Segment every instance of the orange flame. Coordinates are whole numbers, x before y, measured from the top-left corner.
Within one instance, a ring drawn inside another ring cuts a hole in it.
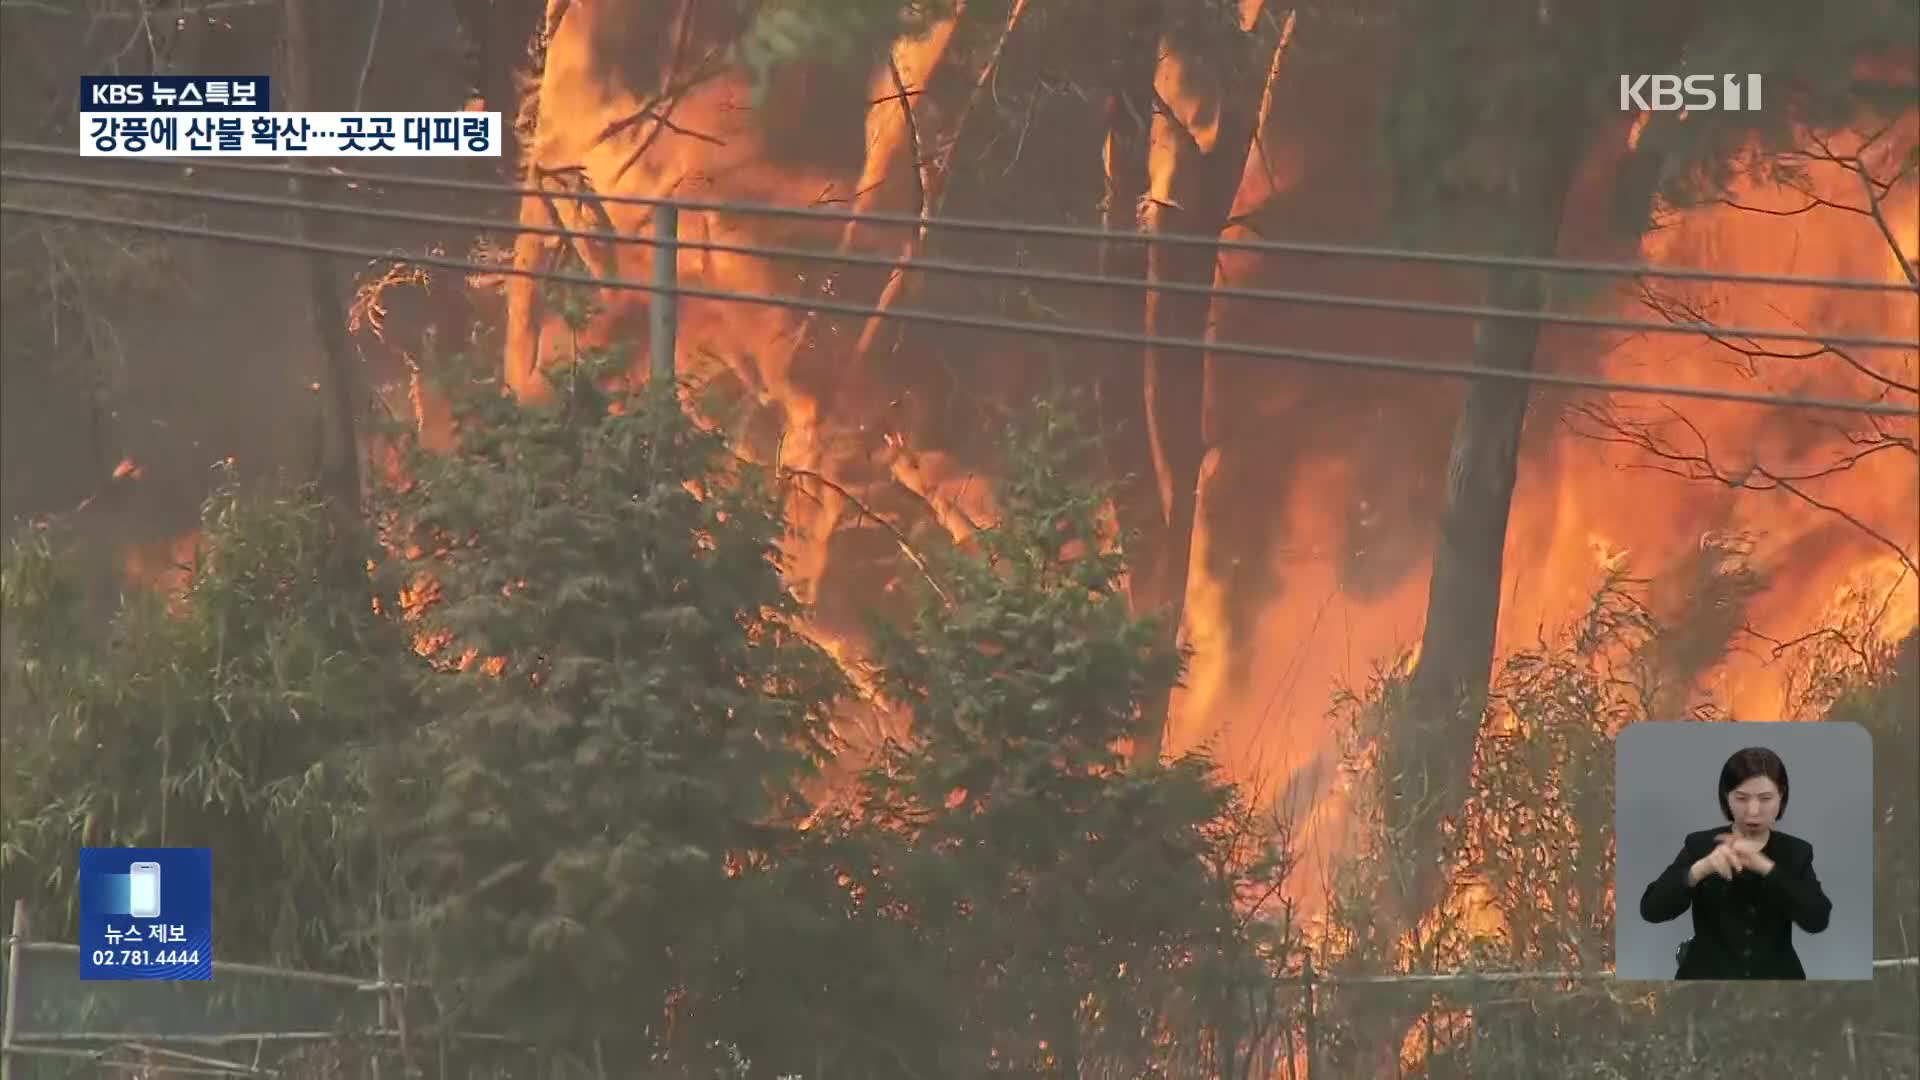
[[[1210,744],[1236,776],[1301,809],[1310,868],[1333,848],[1342,802],[1326,705],[1333,686],[1361,684],[1375,661],[1417,662],[1439,480],[1452,415],[1438,382],[1317,375],[1214,358],[1183,635],[1197,653],[1168,738],[1169,752]],[[1640,448],[1568,435],[1563,400],[1541,393],[1524,449],[1509,534],[1500,647],[1511,650],[1581,611],[1605,571],[1663,575],[1712,534],[1755,533],[1751,562],[1773,578],[1748,611],[1754,629],[1785,640],[1867,597],[1884,597],[1874,633],[1893,639],[1915,626],[1916,582],[1893,549],[1915,550],[1913,455],[1874,453],[1820,480],[1811,501],[1779,488],[1677,478]],[[848,552],[866,517],[854,507],[888,489],[959,541],[992,515],[992,494],[963,457],[937,442],[879,369],[852,369],[870,335],[836,321],[735,304],[687,301],[681,305],[681,377],[734,389],[744,453],[832,481],[794,500],[790,580],[798,596],[818,604],[812,633],[852,667],[861,643],[845,613],[886,587],[856,578]],[[550,43],[532,163],[550,179],[598,191],[794,202],[839,198],[861,208],[915,211],[930,205],[926,146],[952,136],[928,99],[949,54],[952,23],[898,45],[867,87],[866,152],[855,162],[799,160],[772,144],[739,72],[724,69],[675,97],[674,130],[634,120],[646,102],[599,44],[629,12],[614,4],[570,5]],[[1257,138],[1232,205],[1235,222],[1264,214],[1281,230],[1349,239],[1377,223],[1381,192],[1350,132],[1363,129],[1370,102],[1315,80],[1351,78],[1306,66],[1285,72],[1276,53]],[[1897,280],[1920,250],[1911,180],[1882,200],[1883,229],[1866,215],[1768,214],[1793,208],[1793,194],[1744,182],[1723,206],[1682,213],[1642,242],[1638,256],[1662,264]],[[1711,340],[1545,333],[1539,366],[1622,378],[1861,396],[1877,386],[1839,356],[1752,361]],[[1779,289],[1661,289],[1658,296],[1610,294],[1586,308],[1646,320],[1695,308],[1720,322],[1911,337],[1916,330],[1910,301]],[[1676,403],[1729,477],[1798,476],[1832,462],[1848,443],[1829,418],[1794,418],[1750,407]],[[1225,337],[1379,354],[1437,355],[1465,347],[1471,327],[1291,308],[1269,323],[1247,305],[1215,304],[1211,328]],[[1177,203],[1192,184],[1170,139],[1174,121],[1202,154],[1221,137],[1220,91],[1206,67],[1169,48],[1154,82],[1171,111],[1151,160],[1153,196]],[[682,250],[677,271],[689,283],[771,294],[824,293],[862,303],[886,287],[879,273],[801,271],[750,257]],[[1234,257],[1221,259],[1220,280],[1461,301],[1470,298],[1451,278],[1398,271],[1384,289],[1377,271]],[[510,286],[507,376],[522,397],[538,397],[533,371],[565,361],[572,344],[526,282]],[[906,245],[862,228],[827,231],[721,215],[687,214],[682,235],[751,243],[813,241],[847,250],[901,252]],[[1786,714],[1779,666],[1736,652],[1703,679],[1695,696],[1716,695],[1744,717]],[[649,229],[646,209],[527,199],[523,219]],[[597,271],[644,279],[652,272],[646,247],[578,251]],[[645,300],[610,294],[587,345],[638,326]],[[1813,193],[1828,201],[1858,200],[1859,180],[1836,167],[1812,171]],[[1639,144],[1644,116],[1595,153],[1594,178]],[[1914,357],[1874,355],[1898,381],[1914,382]],[[554,252],[531,237],[515,253],[520,266],[539,265]],[[1568,251],[1599,243],[1570,223]],[[1913,145],[1912,117],[1884,145]],[[1343,102],[1323,110],[1288,108],[1291,99]]]

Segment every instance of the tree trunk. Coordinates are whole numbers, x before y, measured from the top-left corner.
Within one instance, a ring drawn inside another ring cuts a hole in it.
[[[1118,37],[1110,49],[1110,79],[1105,111],[1103,229],[1116,235],[1140,232],[1149,184],[1149,149],[1157,96],[1153,84],[1165,19],[1164,0],[1135,0],[1113,24]],[[1106,347],[1094,385],[1095,405],[1107,472],[1115,486],[1116,518],[1129,535],[1129,598],[1135,613],[1150,611],[1148,555],[1161,528],[1153,486],[1153,462],[1148,443],[1143,360],[1139,349],[1126,344]],[[1130,241],[1102,244],[1099,260],[1100,275],[1115,280],[1144,282],[1147,275],[1147,252],[1144,244]],[[1133,287],[1110,289],[1109,327],[1118,333],[1144,332],[1146,293]],[[1153,713],[1142,717],[1142,731],[1156,731],[1164,725],[1165,703],[1160,701]],[[1135,739],[1138,756],[1158,755],[1158,737],[1147,744],[1144,738]]]
[[[1226,227],[1253,142],[1265,81],[1243,77],[1242,65],[1215,57],[1178,55],[1178,41],[1163,39],[1149,157],[1150,186],[1143,205],[1141,227],[1146,233],[1218,236]],[[1188,579],[1201,466],[1207,449],[1203,421],[1206,379],[1203,349],[1151,346],[1144,351],[1142,396],[1155,489],[1146,510],[1158,512],[1141,530],[1131,565],[1130,591],[1135,610],[1164,612],[1170,632],[1178,642]],[[1145,300],[1143,326],[1149,336],[1200,340],[1206,336],[1212,302],[1206,294],[1149,292]],[[1206,287],[1215,283],[1217,251],[1211,244],[1149,244],[1146,272],[1149,281]],[[1138,759],[1157,757],[1164,743],[1169,703],[1161,700],[1145,710],[1134,747]],[[1260,3],[1247,3],[1242,28],[1253,39],[1246,51],[1261,62],[1250,70],[1267,71],[1279,40],[1265,33]]]
[[[1166,23],[1163,0],[1134,0],[1113,23],[1117,38],[1110,48],[1104,165],[1106,182],[1099,223],[1109,233],[1138,234],[1148,178],[1148,152],[1154,120],[1154,72],[1160,60],[1160,39]],[[1109,478],[1116,484],[1116,519],[1129,536],[1127,591],[1136,613],[1143,613],[1148,567],[1146,556],[1160,527],[1152,485],[1155,461],[1146,450],[1146,385],[1139,347],[1120,344],[1106,348],[1094,385],[1094,401]],[[1146,245],[1128,241],[1100,245],[1100,278],[1146,282]],[[1146,329],[1146,294],[1137,288],[1115,288],[1109,292],[1108,327],[1122,334],[1138,334]],[[1166,721],[1164,714],[1142,718],[1142,728],[1157,728]],[[1158,753],[1158,744],[1138,747],[1140,753]]]
[[[531,47],[544,30],[545,0],[451,0],[455,15],[472,40],[473,52],[468,78],[487,110],[502,113],[502,163],[510,178],[519,173],[521,158],[519,119],[523,87],[531,74]]]
[[[359,523],[361,484],[357,422],[358,378],[346,330],[346,317],[335,273],[328,256],[314,252],[306,257],[306,282],[312,326],[322,363],[324,410],[321,444],[317,449],[321,484],[343,524]],[[315,26],[307,0],[286,0],[284,10],[286,45],[286,93],[283,107],[290,111],[313,111],[323,106],[316,98],[312,43]],[[304,240],[324,240],[324,228],[320,214],[295,213],[295,235]],[[292,198],[303,198],[305,186],[297,176],[287,181]]]
[[[1472,758],[1489,691],[1500,609],[1507,530],[1530,391],[1526,382],[1485,380],[1473,383],[1467,391],[1450,447],[1445,495],[1418,663],[1385,762],[1395,790],[1390,812],[1394,828],[1409,830],[1407,850],[1439,853],[1441,819],[1457,810],[1468,794]],[[1508,250],[1515,255],[1552,256],[1579,145],[1569,138],[1562,154],[1541,155],[1551,161],[1513,201],[1514,219]],[[1479,326],[1475,354],[1476,366],[1512,371],[1532,371],[1539,337],[1538,322],[1488,319]],[[1536,271],[1495,268],[1488,273],[1484,300],[1488,306],[1536,312],[1544,306],[1544,285]],[[1442,869],[1437,860],[1422,859],[1412,878],[1404,915],[1414,919],[1440,897]]]

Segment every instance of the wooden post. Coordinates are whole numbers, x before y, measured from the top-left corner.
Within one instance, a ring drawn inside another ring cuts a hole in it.
[[[387,978],[386,933],[384,913],[384,860],[377,849],[375,909],[376,933],[376,982],[380,985],[376,995],[376,1034],[372,1042],[372,1080],[382,1080],[382,1061],[389,1018]]]
[[[24,954],[24,946],[28,933],[28,913],[25,899],[17,899],[13,911],[5,993],[3,1026],[0,1026],[0,1080],[11,1080],[13,1073],[13,1047],[17,1025],[20,971]]]
[[[653,224],[656,242],[653,251],[653,281],[664,290],[653,293],[649,305],[650,324],[651,378],[669,383],[674,379],[677,344],[677,297],[670,291],[677,283],[677,253],[678,209],[675,205],[663,203],[655,207]]]

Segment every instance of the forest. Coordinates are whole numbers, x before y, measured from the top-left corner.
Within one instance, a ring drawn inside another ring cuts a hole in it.
[[[0,512],[7,530],[0,614],[0,897],[22,942],[74,941],[81,846],[211,847],[219,962],[354,976],[339,987],[238,971],[205,984],[86,984],[64,952],[7,952],[9,1075],[843,1078],[1719,1077],[1920,1078],[1920,785],[1920,9],[1897,0],[1598,5],[1436,0],[1287,5],[1241,0],[0,0]],[[1640,722],[1855,722],[1872,733],[1872,981],[1708,986],[1615,981],[1615,737]],[[380,181],[75,159],[79,76],[107,72],[270,74],[277,109],[499,111],[510,135],[498,160],[379,162]],[[1720,70],[1765,76],[1766,110],[1626,113],[1618,74]],[[655,279],[654,231],[662,199],[680,200],[672,273],[701,297],[580,283]],[[1275,359],[1289,349],[1488,369],[1485,379]],[[194,237],[219,229],[297,238],[287,250]],[[1663,271],[1619,278],[1565,267],[1643,263]],[[679,324],[673,350],[648,325],[663,303]],[[988,318],[1090,331],[1008,334]]]

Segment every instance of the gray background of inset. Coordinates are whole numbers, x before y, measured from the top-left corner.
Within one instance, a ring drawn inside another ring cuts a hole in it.
[[[1638,907],[1645,888],[1677,857],[1686,833],[1726,824],[1716,802],[1719,773],[1729,755],[1748,746],[1768,747],[1782,758],[1789,780],[1789,802],[1776,827],[1813,845],[1815,872],[1834,907],[1828,929],[1814,936],[1793,928],[1794,944],[1810,980],[1862,980],[1872,978],[1872,755],[1870,734],[1857,724],[1837,722],[1680,722],[1629,724],[1616,739],[1616,979],[1672,980],[1678,944],[1692,935],[1692,911],[1661,925],[1642,920]]]

